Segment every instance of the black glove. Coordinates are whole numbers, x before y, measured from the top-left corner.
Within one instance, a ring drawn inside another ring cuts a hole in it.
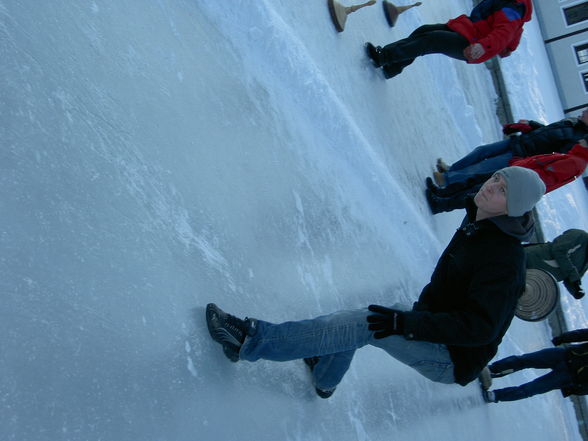
[[[563,342],[560,336],[555,336],[557,337],[552,338],[552,342],[554,346],[558,346],[563,343]]]
[[[393,335],[403,334],[404,328],[404,313],[400,311],[377,305],[370,305],[368,310],[377,314],[368,315],[367,320],[370,324],[368,330],[375,331],[374,336],[377,339],[381,339]]]
[[[572,296],[576,299],[581,299],[585,294],[583,290],[582,291],[581,283],[580,281],[576,281],[571,284],[572,292],[571,291]]]

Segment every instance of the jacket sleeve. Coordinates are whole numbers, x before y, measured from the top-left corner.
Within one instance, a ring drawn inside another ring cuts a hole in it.
[[[480,265],[472,281],[461,305],[450,312],[435,312],[414,310],[406,313],[404,337],[410,340],[420,340],[456,346],[479,346],[491,343],[498,337],[506,322],[512,319],[515,307],[522,287],[512,280],[517,271],[513,266],[505,265],[501,262],[495,261]]]
[[[509,165],[517,165],[528,168],[537,172],[540,176],[546,186],[546,193],[550,192],[575,180],[578,176],[582,174],[586,167],[586,161],[570,152],[569,154],[556,153],[541,155],[536,155],[519,160],[509,161]]]
[[[502,50],[499,54],[500,57],[503,58],[510,56],[512,52],[514,52],[518,46],[520,42],[521,36],[522,38],[523,29],[524,28],[520,27],[510,43],[508,44],[506,48]]]
[[[544,173],[540,175],[546,184],[546,193],[552,191],[573,181],[583,174],[582,173],[586,170],[587,161],[584,156],[577,154],[578,147],[588,153],[588,149],[578,144],[567,154],[552,154],[557,155],[557,159],[551,164],[545,166]],[[547,181],[550,181],[549,185]]]
[[[529,124],[531,127],[531,131],[542,127],[545,127],[545,125],[536,121],[532,120],[529,120]]]
[[[580,329],[563,333],[559,336],[559,340],[563,343],[570,343],[586,341],[588,340],[588,328],[583,328],[585,329]]]
[[[552,253],[562,272],[563,277],[570,282],[575,282],[581,279],[582,273],[581,275],[582,268],[578,269],[574,264],[571,258],[571,254],[577,251],[584,251],[584,256],[588,242],[588,233],[581,230],[573,229],[566,231],[552,242]]]
[[[579,168],[583,168],[580,172],[581,175],[587,167],[588,163],[588,148],[580,144],[575,144],[572,148],[568,153],[579,161]]]
[[[517,48],[520,37],[522,25],[521,17],[517,11],[509,8],[505,8],[493,14],[493,22],[492,31],[478,41],[483,47],[486,53],[480,58],[484,61],[497,55],[507,49],[511,52]]]

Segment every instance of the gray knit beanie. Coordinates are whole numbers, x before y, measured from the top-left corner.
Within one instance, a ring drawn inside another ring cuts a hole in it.
[[[546,188],[544,183],[536,172],[527,168],[516,166],[510,166],[502,169],[496,172],[504,178],[507,188],[507,212],[508,216],[515,217],[521,216],[527,212],[532,210],[535,205],[541,198],[545,194]]]

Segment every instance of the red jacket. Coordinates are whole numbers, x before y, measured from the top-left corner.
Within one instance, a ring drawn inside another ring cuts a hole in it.
[[[471,44],[480,43],[486,52],[479,58],[468,63],[476,64],[481,63],[497,55],[502,57],[506,57],[518,47],[523,30],[524,23],[531,20],[533,7],[531,0],[518,0],[518,3],[524,4],[525,8],[525,12],[522,17],[513,9],[506,7],[494,12],[486,19],[474,22],[465,14],[449,21],[447,25],[450,29],[466,37]]]
[[[513,158],[508,164],[512,166],[519,166],[531,169],[538,173],[546,186],[546,192],[552,191],[574,180],[582,174],[588,164],[588,149],[577,143],[567,154],[557,153],[532,156],[524,158]]]

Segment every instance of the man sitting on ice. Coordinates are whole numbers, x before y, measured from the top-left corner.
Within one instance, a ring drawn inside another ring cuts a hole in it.
[[[213,339],[222,345],[225,355],[233,361],[255,361],[262,359],[277,361],[304,359],[312,371],[314,385],[318,395],[326,399],[332,394],[348,369],[356,350],[368,344],[378,347],[433,381],[465,385],[477,378],[480,372],[494,356],[501,341],[513,318],[517,302],[525,287],[525,254],[520,241],[528,239],[534,228],[532,209],[545,192],[545,185],[535,171],[519,167],[507,167],[495,173],[482,187],[469,204],[466,217],[440,258],[428,284],[424,288],[412,309],[402,305],[387,307],[372,304],[367,308],[337,312],[313,319],[276,324],[251,318],[243,320],[224,312],[212,303],[205,308],[208,328]]]

